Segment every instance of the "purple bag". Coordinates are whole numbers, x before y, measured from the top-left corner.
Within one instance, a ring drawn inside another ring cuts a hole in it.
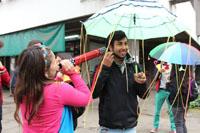
[[[190,88],[191,86],[190,91],[190,95],[189,100],[192,101],[196,100],[198,97],[198,93],[199,95],[198,90],[198,86],[195,80],[193,78],[190,82]]]

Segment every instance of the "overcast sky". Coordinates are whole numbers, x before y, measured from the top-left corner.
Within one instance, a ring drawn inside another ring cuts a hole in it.
[[[196,23],[195,12],[190,2],[184,2],[186,3],[179,4],[178,3],[176,7],[177,9],[176,13],[179,18],[180,16],[180,20],[181,18],[187,27],[188,26],[190,29],[191,27],[191,32],[194,33],[196,33]]]
[[[189,31],[193,34],[196,34],[196,23],[195,12],[191,4],[191,2],[182,2],[184,3],[176,4],[176,5],[174,9],[173,10],[173,11],[184,24],[186,26],[192,31]],[[157,0],[161,3],[167,7],[169,7],[169,3],[168,0]]]

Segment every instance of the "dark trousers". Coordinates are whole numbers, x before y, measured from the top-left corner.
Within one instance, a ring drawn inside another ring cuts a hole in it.
[[[183,108],[179,107],[173,107],[172,109],[174,116],[175,123],[176,127],[176,132],[179,133],[187,133],[187,127],[186,129],[184,114],[185,116],[185,110]]]
[[[0,133],[2,132],[2,120],[0,120]]]
[[[1,133],[2,129],[2,105],[0,105],[0,133]]]

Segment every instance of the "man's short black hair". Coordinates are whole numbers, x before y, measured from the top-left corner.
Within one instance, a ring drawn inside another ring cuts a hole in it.
[[[127,37],[124,31],[120,30],[116,30],[118,31],[113,31],[113,32],[109,34],[106,40],[106,48],[108,46],[109,40],[112,35],[112,38],[110,44],[112,47],[114,45],[114,41],[118,40],[116,41],[118,41],[124,38],[128,38]]]

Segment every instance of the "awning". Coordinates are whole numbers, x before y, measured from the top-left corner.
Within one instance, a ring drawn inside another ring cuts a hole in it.
[[[1,40],[4,44],[4,45],[0,50],[0,56],[15,56],[20,54],[27,46],[30,40],[39,40],[43,42],[43,44],[49,46],[52,50],[54,52],[60,52],[65,51],[65,46],[64,33],[65,27],[64,29],[64,24],[57,24],[55,25],[47,26],[39,28],[32,29],[15,33],[0,36],[0,42]]]

